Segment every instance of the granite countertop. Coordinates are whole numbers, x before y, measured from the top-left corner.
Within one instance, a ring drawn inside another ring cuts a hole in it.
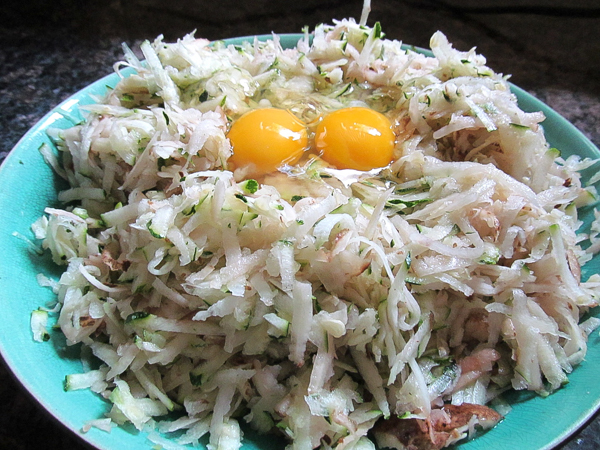
[[[21,1],[10,0],[3,7],[3,19],[0,28],[0,162],[25,132],[49,110],[75,92],[112,71],[112,64],[121,58],[121,42],[134,47],[144,39],[152,39],[161,33],[170,41],[196,29],[196,36],[212,39],[255,34],[300,32],[303,26],[349,17],[360,17],[362,0],[306,0],[299,2],[276,0],[220,0],[216,2],[185,0],[179,2],[155,0],[90,0],[86,2],[41,0]],[[467,50],[475,46],[497,72],[512,74],[512,81],[545,102],[569,120],[596,144],[600,146],[600,57],[600,8],[595,0],[503,0],[373,0],[369,24],[380,21],[386,36],[426,48],[433,31],[442,30],[457,49]],[[0,364],[0,404],[4,405],[0,419],[0,449],[82,449],[87,447],[44,413],[37,406],[10,376],[6,368]],[[560,448],[567,450],[600,448],[600,417],[595,417]]]

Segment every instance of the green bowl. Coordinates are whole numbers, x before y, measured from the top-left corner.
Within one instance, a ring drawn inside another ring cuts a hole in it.
[[[115,428],[109,433],[93,428],[85,435],[80,431],[88,420],[100,418],[110,409],[110,404],[89,390],[66,392],[62,389],[66,374],[81,372],[78,347],[67,347],[60,331],[52,331],[50,342],[38,343],[33,341],[29,323],[31,311],[53,300],[54,294],[47,288],[39,286],[35,276],[40,273],[56,277],[61,274],[48,256],[35,254],[30,243],[34,238],[30,227],[47,206],[58,206],[57,193],[61,188],[61,182],[45,162],[38,149],[44,143],[51,143],[45,132],[50,127],[67,128],[82,120],[77,106],[95,102],[93,97],[104,96],[107,86],[114,86],[120,78],[113,73],[80,91],[52,110],[21,139],[0,167],[0,247],[2,251],[0,262],[0,305],[2,312],[2,324],[0,328],[0,353],[15,376],[44,409],[89,444],[103,450],[149,450],[153,446],[146,434],[127,427]],[[473,440],[456,446],[462,450],[496,450],[509,449],[532,450],[548,449],[556,446],[584,424],[600,406],[600,385],[597,381],[600,370],[600,336],[595,331],[590,337],[588,357],[571,375],[569,384],[547,398],[540,397],[527,393],[515,393],[508,396],[513,409],[497,427]],[[547,118],[543,124],[549,142],[566,156],[577,154],[583,157],[599,158],[600,151],[570,123],[546,105],[517,87],[512,86],[521,107],[527,111],[543,111]],[[244,449],[281,449],[286,445],[283,439],[259,436],[245,429]],[[280,35],[283,47],[293,47],[302,36],[298,34]],[[600,258],[595,258],[584,267],[584,277],[599,272]],[[587,230],[593,217],[592,207],[580,211]],[[255,37],[229,39],[228,43],[239,44]],[[593,174],[590,170],[582,174],[586,180]]]

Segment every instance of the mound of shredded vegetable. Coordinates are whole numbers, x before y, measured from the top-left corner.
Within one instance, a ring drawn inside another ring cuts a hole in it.
[[[164,449],[196,444],[204,437],[210,449],[238,449],[244,440],[241,426],[286,437],[290,449],[441,448],[495,425],[508,410],[500,395],[509,389],[530,390],[546,396],[568,382],[567,376],[586,354],[587,335],[600,321],[592,318],[580,324],[581,315],[599,302],[600,276],[580,281],[580,268],[592,255],[582,249],[576,208],[595,200],[594,190],[581,184],[579,171],[594,162],[573,157],[565,159],[547,144],[540,123],[544,114],[521,111],[505,77],[492,71],[480,54],[455,50],[440,31],[431,38],[432,57],[404,47],[398,41],[385,39],[378,24],[371,28],[347,18],[306,32],[295,48],[282,48],[278,35],[233,46],[187,36],[172,44],[159,39],[141,44],[142,61],[128,48],[116,71],[129,70],[99,103],[85,106],[86,121],[70,129],[51,131],[60,157],[45,148],[44,153],[70,187],[58,195],[65,209],[49,209],[32,227],[56,263],[67,267],[59,282],[40,277],[57,292],[56,319],[69,344],[82,343],[83,372],[66,376],[66,390],[90,388],[113,404],[106,417],[90,418],[89,425],[108,430],[115,424],[131,423]],[[328,112],[352,106],[368,107],[388,117],[396,137],[392,164],[372,171],[337,169],[310,151],[297,163],[257,177],[248,177],[243,167],[233,167],[228,129],[247,111],[268,106],[287,110],[306,123],[316,123]],[[31,316],[35,339],[47,340],[45,311],[37,311]]]

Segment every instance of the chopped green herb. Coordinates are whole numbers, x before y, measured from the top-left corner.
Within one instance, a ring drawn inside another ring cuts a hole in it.
[[[251,194],[253,194],[258,190],[259,186],[258,182],[253,179],[249,179],[245,181],[243,185],[243,189],[247,192]]]
[[[394,199],[390,199],[392,200],[388,200],[388,203],[392,205],[403,205],[406,207],[414,207],[414,206],[432,201],[431,199],[422,199],[412,200]]]
[[[375,39],[379,39],[383,37],[382,28],[380,22],[377,22],[374,24],[373,31]]]
[[[125,320],[125,323],[130,323],[137,320],[143,319],[151,315],[150,314],[150,313],[143,311],[137,311],[130,314],[129,314]]]
[[[203,382],[203,376],[202,374],[196,375],[191,372],[189,374],[190,381],[193,386],[201,386]]]
[[[520,129],[525,130],[530,128],[528,126],[515,123],[512,123],[511,121],[510,126],[511,126],[517,129]]]
[[[412,263],[412,257],[410,252],[408,252],[405,259],[405,263],[408,271],[411,267]]]

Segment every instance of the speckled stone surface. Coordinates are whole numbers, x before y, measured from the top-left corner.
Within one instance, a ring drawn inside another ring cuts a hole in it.
[[[213,39],[254,34],[299,32],[305,24],[311,26],[337,18],[360,16],[362,0],[306,0],[299,2],[276,0],[163,1],[159,0],[38,0],[24,1],[6,0],[2,8],[0,30],[0,162],[22,135],[50,109],[91,82],[111,72],[113,63],[120,59],[122,41],[134,47],[144,39],[151,39],[162,33],[168,41],[195,30],[197,36]],[[600,145],[600,15],[598,0],[503,0],[411,0],[393,1],[373,0],[369,24],[379,20],[388,37],[426,48],[433,31],[442,30],[456,47],[463,50],[476,46],[496,71],[512,75],[512,81],[545,102],[569,120],[596,144]],[[51,449],[83,449],[87,447],[47,416],[0,365],[0,450]],[[600,448],[600,418],[595,417],[560,448],[564,450],[594,450]]]

